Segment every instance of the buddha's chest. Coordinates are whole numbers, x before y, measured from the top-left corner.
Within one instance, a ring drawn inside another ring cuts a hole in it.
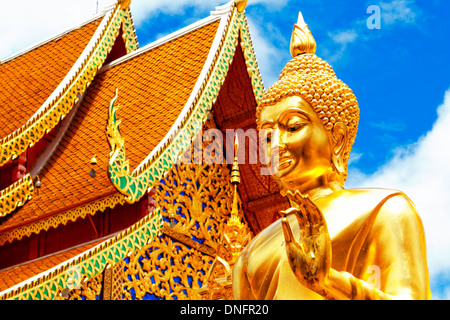
[[[300,284],[293,273],[287,259],[285,240],[282,228],[279,221],[260,234],[251,250],[248,261],[247,270],[249,277],[252,282],[252,287],[259,288],[260,299],[321,299],[321,296],[318,295]],[[356,216],[347,215],[344,220],[337,220],[332,217],[337,216],[333,213],[327,221],[331,243],[332,259],[332,267],[337,270],[343,271],[347,271],[349,259],[355,249],[355,242],[361,229],[364,224],[363,220]],[[294,235],[297,240],[300,239],[300,227],[295,217],[291,215],[288,219]]]

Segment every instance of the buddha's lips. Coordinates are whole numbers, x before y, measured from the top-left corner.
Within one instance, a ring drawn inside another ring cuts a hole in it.
[[[280,155],[278,162],[279,171],[289,166],[292,161],[293,161],[292,157],[291,157],[287,155]]]

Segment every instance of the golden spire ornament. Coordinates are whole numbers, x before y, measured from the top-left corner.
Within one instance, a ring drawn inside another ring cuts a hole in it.
[[[295,24],[293,30],[291,38],[290,48],[290,52],[293,58],[297,56],[304,53],[309,53],[314,54],[316,50],[316,43],[314,38],[308,26],[305,22],[303,16],[301,12],[299,12],[297,24]]]
[[[123,10],[128,8],[130,5],[131,4],[131,0],[121,0],[120,3],[121,9],[123,9]]]
[[[233,200],[230,218],[228,220],[224,232],[224,237],[228,245],[228,247],[231,251],[231,259],[230,264],[234,264],[237,258],[249,240],[250,234],[245,225],[240,219],[238,215],[239,214],[238,203],[238,191],[237,187],[240,182],[240,177],[237,152],[238,148],[238,139],[237,135],[235,136],[234,151],[235,155],[231,173],[231,182],[234,188]]]

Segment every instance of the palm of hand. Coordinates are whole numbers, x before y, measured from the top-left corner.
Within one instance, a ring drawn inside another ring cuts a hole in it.
[[[305,286],[315,290],[319,289],[328,275],[331,263],[331,243],[325,219],[320,211],[314,203],[306,196],[304,196],[297,191],[294,193],[288,191],[288,197],[296,206],[282,212],[284,216],[281,221],[286,244],[286,252],[290,266],[298,280]],[[297,241],[294,237],[291,227],[286,217],[292,214],[295,215],[300,227],[300,239]]]

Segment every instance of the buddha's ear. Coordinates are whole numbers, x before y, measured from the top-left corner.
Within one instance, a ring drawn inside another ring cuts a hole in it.
[[[332,146],[332,161],[335,168],[339,174],[343,174],[345,171],[345,166],[343,158],[344,158],[344,151],[348,142],[348,132],[347,128],[344,124],[339,122],[335,124],[332,130],[333,145]]]

